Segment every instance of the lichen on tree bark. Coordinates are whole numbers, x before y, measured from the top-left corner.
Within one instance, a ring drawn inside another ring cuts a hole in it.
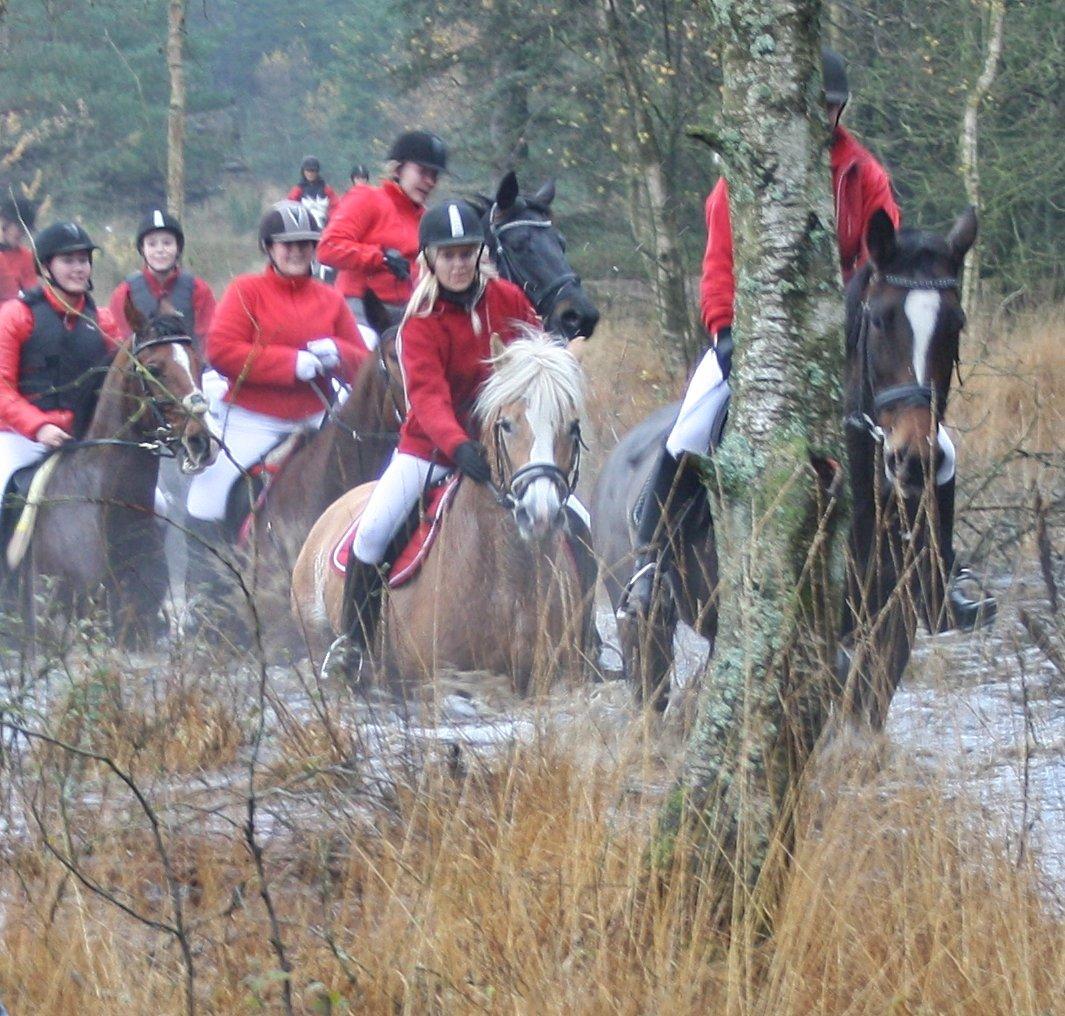
[[[760,927],[772,907],[755,893],[759,884],[778,886],[788,830],[790,809],[806,760],[822,728],[831,677],[842,570],[835,530],[839,515],[835,487],[842,447],[840,393],[843,373],[842,296],[834,234],[828,153],[829,136],[821,98],[819,0],[713,0],[708,6],[725,37],[722,122],[707,129],[725,160],[729,184],[737,285],[735,324],[737,354],[730,430],[708,467],[721,566],[720,631],[685,762],[686,818],[700,829],[725,914],[737,919],[756,910]],[[676,822],[680,812],[675,806],[666,822]]]

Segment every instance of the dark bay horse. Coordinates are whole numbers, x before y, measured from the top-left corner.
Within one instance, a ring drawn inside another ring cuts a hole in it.
[[[938,513],[935,489],[953,469],[953,450],[941,430],[965,320],[960,303],[959,278],[965,256],[978,232],[975,211],[970,208],[959,217],[947,237],[910,228],[897,232],[884,212],[875,213],[866,232],[870,261],[851,281],[847,290],[847,332],[846,427],[853,514],[849,540],[850,563],[843,615],[840,671],[848,708],[880,730],[910,655],[919,616],[935,630],[937,615],[942,611],[946,581],[941,554],[945,536]]]
[[[169,581],[163,546],[163,522],[155,514],[155,498],[161,457],[177,456],[184,473],[195,473],[208,465],[216,449],[206,422],[207,403],[200,388],[203,363],[179,316],[162,315],[148,321],[128,302],[124,311],[134,333],[119,348],[105,376],[91,422],[83,438],[70,441],[53,454],[54,463],[37,512],[36,526],[22,570],[31,590],[40,576],[54,580],[54,597],[72,609],[101,592],[117,637],[154,638],[166,627],[159,613]]]
[[[717,559],[710,505],[697,458],[685,454],[678,469],[670,500],[687,505],[676,526],[667,533],[668,542],[651,610],[646,620],[627,618],[618,622],[624,675],[635,685],[638,696],[662,711],[668,703],[669,677],[674,657],[673,640],[678,620],[682,620],[713,644],[717,629],[717,612],[714,594],[717,584]],[[678,415],[679,401],[660,408],[624,435],[605,461],[596,484],[591,505],[593,542],[605,588],[615,612],[621,604],[624,589],[635,567],[636,515],[664,442]]]
[[[440,667],[511,675],[519,693],[560,672],[578,673],[584,670],[587,630],[584,606],[587,590],[567,545],[565,502],[575,483],[579,464],[583,374],[575,357],[543,332],[513,342],[493,356],[494,372],[478,398],[476,411],[493,468],[491,486],[462,481],[417,577],[387,595],[376,658],[378,669],[393,680],[429,680]],[[293,611],[303,627],[326,641],[341,630],[345,578],[330,567],[329,557],[353,519],[361,513],[371,490],[369,486],[350,491],[328,509],[309,535],[295,567],[292,586]]]

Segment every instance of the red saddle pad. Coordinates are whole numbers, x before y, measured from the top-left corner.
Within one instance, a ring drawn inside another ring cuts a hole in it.
[[[461,477],[456,473],[444,483],[431,489],[428,504],[420,524],[394,563],[389,574],[389,588],[396,588],[411,580],[419,571],[440,530],[442,521],[458,487]],[[342,574],[346,572],[352,543],[360,520],[355,520],[345,531],[335,546],[330,557],[330,562],[335,571]]]

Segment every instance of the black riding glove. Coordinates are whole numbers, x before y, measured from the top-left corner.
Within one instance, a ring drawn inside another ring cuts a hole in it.
[[[409,280],[411,276],[410,264],[397,249],[389,248],[384,248],[383,252],[384,264],[388,271],[392,273],[397,279],[404,281]]]
[[[470,440],[463,443],[457,448],[454,457],[458,469],[477,483],[484,484],[492,478],[485,447],[479,442]]]
[[[716,333],[715,353],[724,379],[728,380],[732,368],[733,342],[731,326],[725,326]]]

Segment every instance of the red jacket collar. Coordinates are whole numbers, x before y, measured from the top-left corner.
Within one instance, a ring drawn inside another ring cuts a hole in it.
[[[175,266],[163,280],[159,280],[153,272],[146,267],[142,269],[142,274],[154,296],[159,297],[163,295],[168,294],[173,291],[180,273],[180,267]]]
[[[834,174],[847,171],[864,155],[865,149],[847,129],[841,126],[837,126],[833,134],[830,156],[831,166]]]
[[[57,313],[64,317],[74,317],[80,315],[84,310],[86,303],[85,294],[78,297],[61,296],[55,292],[51,285],[44,284],[42,288],[45,299]]]
[[[383,180],[381,187],[382,190],[398,208],[417,213],[421,212],[422,206],[411,200],[404,190],[393,180]]]
[[[308,274],[304,276],[294,277],[281,275],[271,262],[265,266],[263,277],[267,279],[272,287],[283,292],[292,292],[307,287],[312,281],[312,276]]]

